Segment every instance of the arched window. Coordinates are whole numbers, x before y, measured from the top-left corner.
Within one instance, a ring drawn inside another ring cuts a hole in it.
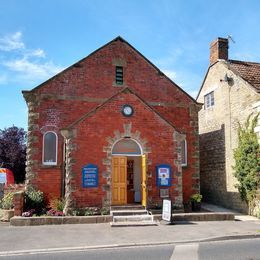
[[[141,148],[137,142],[131,139],[122,139],[115,143],[112,149],[112,154],[115,155],[133,155],[131,156],[141,155],[142,153]]]
[[[46,132],[43,137],[43,164],[46,165],[57,165],[57,145],[58,141],[57,138],[57,134],[54,132],[49,132]]]

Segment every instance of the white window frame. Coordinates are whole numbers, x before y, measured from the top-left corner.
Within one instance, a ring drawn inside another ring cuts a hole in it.
[[[126,139],[125,138],[121,138],[115,142],[112,146],[111,151],[112,156],[142,156],[144,154],[143,151],[141,144],[139,142],[132,138],[129,138],[129,140],[131,140],[135,142],[139,147],[141,152],[141,154],[113,154],[113,149],[116,144],[122,140]]]
[[[43,141],[42,159],[42,164],[44,165],[53,166],[57,165],[57,161],[58,147],[58,138],[57,134],[53,131],[48,131],[44,133],[42,141]],[[54,133],[56,138],[56,151],[55,162],[45,162],[44,160],[44,156],[45,146],[44,148],[45,135],[49,133]]]
[[[214,91],[212,91],[210,92],[205,95],[204,96],[204,105],[205,109],[207,109],[214,106],[215,104]]]
[[[185,151],[184,152],[185,157],[185,161],[183,164],[182,160],[183,162],[183,158],[181,158],[181,166],[183,167],[187,166],[187,160],[188,162],[187,157],[187,140],[186,139],[181,142],[185,141],[184,142],[184,147]],[[182,144],[181,147],[182,149]]]

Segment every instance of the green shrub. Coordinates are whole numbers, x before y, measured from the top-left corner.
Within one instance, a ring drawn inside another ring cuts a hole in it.
[[[110,212],[109,208],[106,208],[104,207],[100,209],[100,214],[103,215],[109,215],[110,213]]]
[[[25,210],[35,209],[37,215],[41,213],[45,210],[46,206],[46,203],[43,192],[39,191],[38,191],[31,189],[32,190],[27,190],[25,193]]]
[[[192,202],[196,202],[200,203],[202,200],[202,195],[200,194],[193,194],[190,198],[190,199]]]
[[[101,209],[97,207],[87,207],[85,208],[78,208],[73,210],[72,215],[77,216],[85,216],[102,215],[108,215],[110,212],[108,208],[101,208]]]
[[[241,199],[245,201],[250,204],[254,200],[256,193],[257,187],[260,181],[259,177],[260,167],[260,149],[256,134],[254,131],[259,115],[258,113],[251,121],[251,115],[249,116],[245,125],[243,126],[239,125],[238,134],[238,147],[234,150],[235,166],[233,167],[234,171],[234,175],[238,181],[237,187],[241,197]]]
[[[55,198],[51,200],[50,203],[50,207],[55,210],[58,211],[63,211],[63,210],[65,206],[65,200],[63,199]]]
[[[90,208],[85,208],[84,215],[87,216],[92,216],[93,214],[93,210]]]
[[[84,216],[84,209],[80,208],[77,208],[73,210],[72,213],[73,216]]]
[[[0,207],[3,209],[8,210],[13,208],[14,207],[13,202],[14,193],[13,192],[9,192],[5,194],[3,198],[0,202]]]

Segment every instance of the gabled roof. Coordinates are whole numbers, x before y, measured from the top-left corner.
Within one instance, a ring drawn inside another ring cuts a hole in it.
[[[252,62],[241,61],[233,60],[229,60],[230,68],[231,69],[241,77],[255,88],[258,93],[260,93],[260,63]]]
[[[171,122],[166,119],[156,110],[151,106],[136,93],[131,89],[129,87],[125,87],[109,98],[104,102],[100,104],[96,107],[88,112],[84,115],[72,123],[67,127],[61,130],[71,129],[78,124],[94,114],[108,103],[112,101],[115,98],[122,93],[126,93],[128,92],[134,95],[146,106],[153,112],[156,114],[164,121],[179,133],[183,133],[177,129]]]
[[[226,61],[224,60],[220,60],[210,65],[208,68],[196,98],[197,101],[204,84],[209,72],[210,68],[212,67],[219,62],[224,62],[228,65],[229,69],[233,71],[234,73],[242,78],[246,81],[254,88],[257,93],[260,93],[260,63],[243,61],[234,60],[230,60]]]
[[[177,88],[187,96],[188,96],[190,100],[191,100],[195,103],[197,103],[195,99],[192,97],[174,82],[167,76],[157,67],[149,60],[142,54],[124,39],[120,36],[117,37],[106,44],[102,46],[84,58],[75,63],[64,70],[60,72],[46,81],[36,87],[31,90],[32,91],[36,90],[42,87],[49,82],[54,79],[61,74],[70,69],[73,67],[79,67],[81,66],[80,63],[94,54],[100,50],[104,48],[112,43],[116,41],[120,41],[125,43],[126,44],[131,48],[147,62],[161,75],[165,77],[167,80],[171,82],[172,86]]]

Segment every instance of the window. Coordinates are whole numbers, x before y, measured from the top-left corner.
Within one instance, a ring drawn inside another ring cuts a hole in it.
[[[142,153],[141,149],[138,143],[131,139],[122,139],[116,143],[115,144],[112,149],[112,154],[115,155],[141,155]]]
[[[56,133],[52,132],[46,132],[43,137],[43,164],[46,165],[57,165],[57,137]]]
[[[181,162],[182,166],[187,166],[187,144],[186,140],[183,140],[181,143]]]
[[[116,80],[115,78],[116,84],[121,85],[123,85],[123,67],[121,66],[116,66]]]
[[[213,91],[208,94],[204,96],[204,101],[205,109],[209,108],[214,106],[214,93]]]

